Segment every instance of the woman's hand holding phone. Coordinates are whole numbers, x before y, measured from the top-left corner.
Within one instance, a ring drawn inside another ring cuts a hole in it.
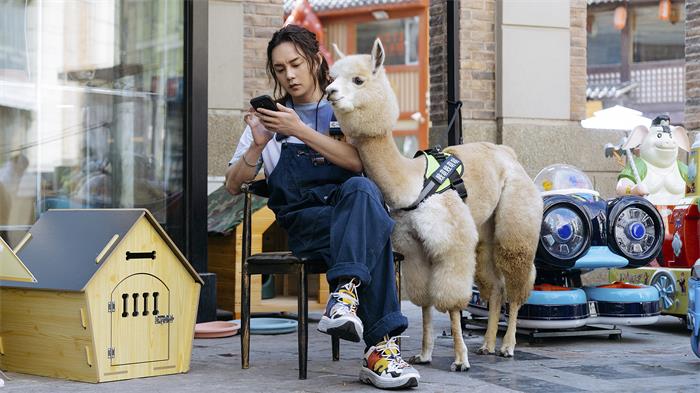
[[[269,131],[261,121],[256,112],[252,107],[244,117],[244,120],[249,127],[251,128],[254,144],[260,148],[262,148],[271,140],[275,133]]]
[[[305,126],[295,111],[280,104],[276,104],[278,111],[273,111],[262,108],[257,109],[258,116],[265,127],[278,133],[289,136],[297,136],[297,133]]]

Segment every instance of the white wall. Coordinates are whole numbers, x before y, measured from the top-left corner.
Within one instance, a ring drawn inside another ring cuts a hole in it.
[[[566,0],[497,0],[496,44],[497,48],[497,92],[496,107],[497,117],[504,118],[555,119],[568,120],[570,116],[570,2]]]
[[[244,33],[243,4],[238,2],[209,1],[209,26],[208,103],[209,109],[242,109],[243,97],[243,39]]]

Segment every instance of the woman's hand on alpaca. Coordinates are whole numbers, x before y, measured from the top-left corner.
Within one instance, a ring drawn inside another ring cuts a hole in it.
[[[281,134],[289,136],[297,136],[297,134],[305,128],[305,124],[301,120],[296,112],[292,109],[284,106],[278,103],[277,105],[278,111],[272,111],[261,108],[258,109],[258,114],[264,126]]]
[[[267,129],[263,124],[259,118],[255,113],[255,110],[251,108],[248,113],[244,116],[244,120],[251,129],[254,144],[259,147],[264,147],[272,138],[274,134]]]

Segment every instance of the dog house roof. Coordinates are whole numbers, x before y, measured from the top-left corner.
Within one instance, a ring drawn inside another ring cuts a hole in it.
[[[32,274],[14,253],[10,248],[0,236],[0,280],[19,281],[36,281]]]
[[[34,275],[36,283],[26,282],[0,281],[0,286],[73,291],[82,291],[90,279],[105,262],[140,218],[146,217],[154,228],[195,280],[203,284],[203,281],[150,213],[144,209],[85,209],[80,210],[60,209],[46,211],[28,232],[31,236],[25,245],[16,254]],[[107,248],[100,263],[96,263],[96,258]],[[110,245],[110,241],[117,234],[117,240]]]

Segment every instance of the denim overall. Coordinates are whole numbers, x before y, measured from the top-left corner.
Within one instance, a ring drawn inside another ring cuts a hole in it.
[[[401,314],[395,287],[393,256],[390,238],[394,223],[385,209],[382,195],[376,185],[366,177],[362,177],[328,162],[307,145],[283,142],[280,159],[267,181],[271,192],[268,206],[275,212],[278,222],[288,232],[290,249],[298,256],[321,258],[328,264],[327,279],[334,290],[339,278],[356,277],[361,281],[358,291],[359,300],[358,315],[364,326],[364,342],[369,346],[380,342],[385,335],[398,335],[406,329],[408,320]]]

